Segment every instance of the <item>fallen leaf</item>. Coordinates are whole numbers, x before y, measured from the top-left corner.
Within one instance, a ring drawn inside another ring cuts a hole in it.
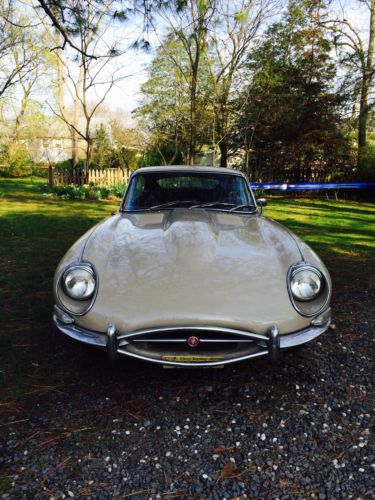
[[[238,470],[237,465],[231,462],[227,462],[223,468],[220,473],[220,479],[222,479],[229,478],[235,476],[238,472]]]

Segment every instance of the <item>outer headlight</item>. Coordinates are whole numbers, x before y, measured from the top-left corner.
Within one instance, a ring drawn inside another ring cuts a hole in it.
[[[96,288],[96,280],[94,272],[90,266],[80,265],[68,268],[63,274],[61,281],[64,292],[70,297],[76,300],[87,300],[93,296]]]
[[[315,299],[320,293],[322,289],[323,285],[323,278],[321,273],[316,269],[312,267],[302,267],[299,269],[295,269],[292,273],[290,281],[290,288],[293,296],[296,300],[301,301],[309,301]]]

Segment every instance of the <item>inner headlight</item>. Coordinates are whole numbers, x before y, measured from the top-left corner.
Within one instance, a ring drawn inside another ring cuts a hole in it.
[[[70,297],[77,300],[86,300],[92,297],[95,291],[96,285],[96,281],[94,271],[88,266],[80,265],[70,268],[65,271],[62,277],[62,283],[65,293]]]
[[[300,268],[302,269],[297,269],[292,273],[290,285],[293,296],[296,300],[301,301],[309,301],[315,299],[319,294],[322,288],[323,284],[323,279],[321,274],[318,270],[311,268]]]

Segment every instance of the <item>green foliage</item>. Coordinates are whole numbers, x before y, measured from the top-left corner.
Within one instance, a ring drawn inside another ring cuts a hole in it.
[[[238,20],[241,24],[245,25],[247,21],[249,16],[249,12],[247,10],[243,10],[237,12],[234,17],[237,22]]]
[[[59,162],[55,162],[53,165],[57,172],[70,172],[73,170],[73,166],[71,158],[67,160],[64,160]]]
[[[26,177],[32,175],[32,161],[29,155],[25,145],[21,143],[11,143],[3,146],[2,150],[0,153],[0,163],[2,163],[9,166],[7,170],[3,173],[9,177]]]
[[[128,149],[124,147],[118,148],[113,148],[109,157],[108,162],[108,167],[114,167],[127,168],[133,170],[137,168],[139,163],[138,152],[135,150]]]
[[[48,176],[48,169],[46,168],[41,168],[41,167],[37,165],[33,165],[31,168],[31,175],[37,177],[43,177],[47,178]]]
[[[53,189],[53,193],[63,200],[87,200],[85,199],[94,200],[105,199],[109,200],[115,198],[121,198],[125,192],[126,186],[125,184],[118,184],[108,187],[100,187],[91,183],[88,185],[80,185],[56,186]]]
[[[113,149],[106,130],[102,122],[97,129],[94,141],[94,145],[92,159],[92,167],[102,169],[110,167],[110,159],[112,155]]]
[[[367,181],[375,181],[375,145],[373,141],[369,141],[369,142],[366,146],[363,151],[363,156],[361,161],[361,165],[359,165],[360,175],[360,180]]]
[[[177,39],[174,34],[170,33],[156,53],[149,69],[150,78],[142,85],[143,99],[135,114],[141,124],[149,133],[148,149],[142,163],[148,165],[181,163],[188,154],[191,124],[190,115],[190,104],[191,100],[190,87],[191,71],[189,59],[184,49],[182,42]],[[202,54],[200,62],[196,98],[197,150],[199,151],[204,145],[210,143],[212,134],[213,120],[212,108],[209,103],[212,90],[209,69],[209,63],[205,54]],[[149,162],[145,159],[149,157]]]
[[[68,159],[69,160],[65,160],[58,162],[53,163],[53,167],[59,172],[71,172],[73,171],[73,167],[72,160]],[[85,160],[81,159],[76,163],[76,168],[81,170],[84,168],[84,164]]]
[[[101,169],[115,167],[125,168],[133,170],[138,167],[139,157],[138,147],[134,145],[134,130],[126,128],[117,123],[111,122],[111,134],[114,140],[111,141],[104,125],[101,123],[96,132],[93,151],[92,162],[89,168],[96,168]]]
[[[252,53],[248,63],[248,69],[251,82],[245,91],[246,105],[242,107],[244,96],[237,102],[240,116],[234,140],[251,148],[252,156],[251,160],[257,177],[265,179],[282,179],[291,175],[297,177],[299,169],[308,167],[321,169],[328,173],[342,172],[349,167],[351,160],[348,141],[343,132],[343,122],[340,111],[344,103],[344,97],[335,91],[332,83],[335,77],[336,69],[332,61],[330,53],[332,47],[325,33],[316,20],[323,15],[324,7],[322,2],[313,0],[294,0],[289,3],[288,10],[282,21],[274,24],[267,30],[264,42]]]

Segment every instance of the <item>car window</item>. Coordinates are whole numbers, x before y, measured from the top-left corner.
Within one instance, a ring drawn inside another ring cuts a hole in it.
[[[164,177],[157,180],[158,186],[164,189],[168,189],[177,188],[182,189],[186,188],[209,189],[214,189],[219,185],[220,181],[219,179],[215,179],[207,178],[200,176],[192,176],[194,175],[186,176],[180,175],[178,176],[168,177]]]
[[[245,179],[241,175],[199,172],[195,173],[150,172],[135,175],[132,179],[123,204],[123,209],[130,210],[150,209],[159,205],[169,204],[174,206],[170,208],[182,206],[186,207],[206,204],[213,204],[210,209],[230,209],[236,206],[249,204],[254,206],[254,201],[251,195]],[[215,203],[224,205],[215,205]]]

